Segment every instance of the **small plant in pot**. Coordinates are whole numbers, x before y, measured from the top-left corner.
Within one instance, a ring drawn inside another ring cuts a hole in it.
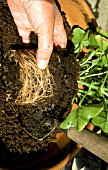
[[[21,49],[19,50],[9,50],[3,58],[1,63],[2,69],[1,100],[0,127],[1,146],[3,145],[1,153],[1,167],[5,166],[11,169],[17,168],[21,168],[23,169],[27,167],[31,169],[31,167],[36,166],[36,168],[41,167],[53,166],[54,164],[58,163],[59,159],[53,160],[53,158],[49,165],[49,160],[56,155],[60,157],[61,154],[63,160],[66,155],[61,153],[57,145],[53,142],[56,138],[56,133],[60,132],[59,127],[59,123],[63,121],[65,116],[70,112],[71,106],[71,99],[77,92],[77,82],[79,74],[79,66],[73,54],[68,50],[54,49],[49,65],[45,70],[42,70],[37,67],[35,56],[36,50]],[[70,140],[66,138],[66,145],[69,143],[70,146]],[[69,148],[66,153],[70,152]],[[41,162],[45,162],[44,166]],[[58,67],[55,69],[56,65]],[[65,139],[63,142],[65,143]]]
[[[89,28],[86,30],[84,30],[78,27],[73,29],[72,35],[73,35],[72,41],[74,45],[74,53],[75,53],[80,65],[80,77],[78,81],[79,87],[80,87],[77,96],[72,100],[72,104],[76,103],[78,104],[76,109],[72,111],[61,125],[60,127],[64,129],[67,129],[71,127],[76,127],[79,131],[83,130],[88,123],[88,122],[92,122],[93,125],[101,130],[104,135],[108,135],[108,34],[106,33],[98,27],[94,29]],[[82,54],[84,54],[84,56],[82,59]]]
[[[66,157],[69,152],[73,152],[76,143],[69,142],[71,141],[65,134],[65,139],[61,137],[63,133],[59,133],[60,139],[56,140],[59,145],[61,149],[61,151],[58,147],[52,140],[55,140],[55,134],[60,132],[58,127],[61,122],[66,118],[71,109],[71,101],[77,92],[78,91],[77,86],[78,86],[77,82],[79,75],[79,65],[71,51],[72,43],[67,45],[67,49],[63,50],[58,49],[54,49],[49,65],[47,69],[42,71],[37,68],[35,57],[36,50],[24,50],[26,49],[16,50],[14,49],[9,51],[6,55],[3,55],[1,65],[2,71],[1,77],[2,77],[1,93],[0,95],[2,103],[1,104],[2,111],[0,114],[0,136],[1,140],[0,147],[0,167],[6,167],[9,169],[38,169],[38,164],[41,168],[46,169],[60,162]],[[18,35],[12,33],[15,32],[15,26],[11,27],[7,21],[7,26],[4,27],[3,31],[3,54],[5,53],[5,50],[9,48],[7,44],[13,44],[18,43],[17,41]],[[86,11],[81,8],[80,12],[84,11],[82,17],[84,21],[84,28],[87,24],[87,18],[88,14],[85,15]],[[10,43],[11,39],[7,34],[6,28],[10,29],[10,34],[12,34],[12,41],[14,36],[15,43],[11,42]],[[64,16],[64,24],[68,27],[68,22]],[[79,149],[73,153],[74,157],[79,150]],[[70,28],[66,27],[70,35]],[[63,165],[67,163],[70,158],[69,157]],[[75,5],[69,4],[69,8]],[[80,13],[78,19],[82,23],[80,19]],[[37,41],[34,37],[33,42]],[[86,22],[84,17],[84,16],[86,16]],[[63,166],[60,164],[59,168]],[[8,10],[4,13],[7,14]],[[65,0],[66,4],[64,6],[68,4]],[[74,3],[78,3],[75,0]],[[73,19],[75,18],[73,13]],[[11,22],[11,26],[14,21]],[[58,170],[58,167],[54,168]],[[7,20],[8,22],[8,18],[6,15]],[[75,99],[74,101],[78,103]],[[71,147],[68,146],[72,144]]]

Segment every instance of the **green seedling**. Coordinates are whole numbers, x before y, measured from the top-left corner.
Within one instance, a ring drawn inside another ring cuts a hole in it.
[[[66,119],[61,123],[60,127],[64,129],[67,129],[71,127],[76,127],[80,131],[84,129],[88,122],[92,122],[94,125],[99,127],[103,132],[108,133],[108,34],[104,32],[104,31],[97,27],[95,32],[94,32],[90,29],[84,30],[80,28],[76,28],[74,29],[72,34],[73,36],[72,41],[74,45],[74,53],[75,53],[80,65],[80,77],[78,81],[78,84],[82,84],[84,87],[84,89],[79,89],[77,96],[72,100],[72,104],[77,102],[78,106],[78,107],[68,115]],[[86,48],[87,52],[83,58],[79,60],[79,56],[82,52],[83,48]]]

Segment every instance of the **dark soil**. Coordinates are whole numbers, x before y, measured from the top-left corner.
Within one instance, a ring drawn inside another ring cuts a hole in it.
[[[55,133],[60,131],[59,126],[60,122],[62,122],[66,116],[70,112],[71,106],[71,102],[72,98],[76,95],[78,89],[77,84],[78,75],[79,71],[79,67],[72,52],[71,35],[71,29],[67,22],[64,14],[62,14],[64,19],[64,23],[67,33],[68,37],[68,41],[67,48],[64,50],[54,48],[49,64],[49,69],[54,78],[54,85],[53,87],[54,93],[53,97],[47,98],[38,102],[34,104],[27,104],[19,105],[15,103],[15,100],[21,87],[20,76],[20,68],[19,63],[15,61],[15,58],[9,59],[10,56],[4,57],[9,49],[14,49],[19,50],[23,52],[29,49],[34,49],[35,53],[37,46],[37,37],[32,32],[31,37],[31,43],[29,47],[26,47],[22,44],[21,39],[18,34],[16,26],[10,13],[9,9],[5,0],[2,0],[0,7],[1,18],[0,18],[2,38],[1,39],[1,47],[0,70],[1,81],[0,84],[1,87],[0,92],[0,104],[1,108],[0,117],[0,166],[8,166],[10,165],[14,167],[17,163],[21,162],[21,160],[26,162],[35,155],[35,157],[38,150],[47,150],[47,148],[52,139],[55,139]],[[8,101],[7,96],[12,96]],[[55,130],[52,133],[52,129],[56,126]],[[42,141],[41,138],[45,138]]]

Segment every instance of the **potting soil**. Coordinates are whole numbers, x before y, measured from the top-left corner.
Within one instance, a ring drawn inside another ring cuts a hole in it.
[[[50,142],[55,139],[55,133],[59,131],[59,125],[66,117],[69,113],[71,108],[71,102],[72,98],[76,95],[78,88],[77,82],[79,74],[79,66],[72,52],[71,33],[71,29],[66,20],[65,14],[62,13],[65,27],[67,32],[68,38],[67,48],[63,50],[58,48],[54,48],[49,64],[49,71],[53,78],[53,95],[49,97],[48,96],[32,103],[20,103],[16,102],[22,87],[22,83],[20,77],[21,75],[20,60],[15,58],[18,52],[22,54],[27,53],[30,49],[35,56],[37,45],[37,36],[33,33],[30,34],[31,43],[29,47],[25,47],[22,43],[21,39],[18,34],[16,26],[10,12],[7,4],[5,0],[1,0],[0,11],[1,17],[0,19],[2,36],[1,41],[1,47],[0,70],[1,81],[0,84],[1,87],[0,92],[0,105],[1,109],[0,116],[0,166],[12,163],[18,161],[25,159],[25,154],[27,159],[32,152],[33,154],[39,150],[43,149],[47,150],[47,147]]]

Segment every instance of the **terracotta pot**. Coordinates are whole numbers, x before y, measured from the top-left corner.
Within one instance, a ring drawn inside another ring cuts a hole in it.
[[[8,166],[6,166],[6,163],[4,166],[0,167],[0,170],[15,170],[13,169],[22,170],[53,170],[57,170],[62,167],[66,165],[68,161],[74,157],[80,150],[81,148],[79,144],[78,146],[75,142],[68,138],[66,134],[62,132],[63,133],[57,133],[56,137],[56,141],[51,142],[48,147],[48,150],[40,151],[39,151],[34,155],[32,155],[32,157],[28,159],[28,157],[26,157],[27,159],[24,158],[24,160],[20,162],[14,162],[10,162]],[[11,164],[13,163],[13,165]]]
[[[57,140],[51,143],[48,148],[48,151],[41,153],[34,159],[30,162],[20,166],[19,168],[28,169],[38,169],[39,166],[42,170],[46,169],[53,170],[57,170],[62,167],[66,165],[69,161],[71,159],[80,151],[81,147],[82,146],[75,143],[75,142],[69,139],[65,133],[60,133],[58,134],[57,135]],[[66,14],[67,19],[70,25],[70,26],[74,27],[73,26],[77,25],[85,29],[88,27],[88,22],[95,18],[94,17],[90,9],[84,0],[76,0],[78,1],[72,0],[58,0],[58,1],[60,4],[61,10],[65,12]],[[74,108],[76,105],[73,106],[73,107]]]
[[[75,26],[76,25],[77,25],[82,28],[85,29],[89,27],[88,24],[88,22],[92,22],[90,21],[95,20],[95,18],[91,10],[85,1],[86,0],[66,0],[68,1],[64,0],[58,0],[60,4],[61,8],[61,10],[65,12],[66,14],[67,19],[71,27]]]

